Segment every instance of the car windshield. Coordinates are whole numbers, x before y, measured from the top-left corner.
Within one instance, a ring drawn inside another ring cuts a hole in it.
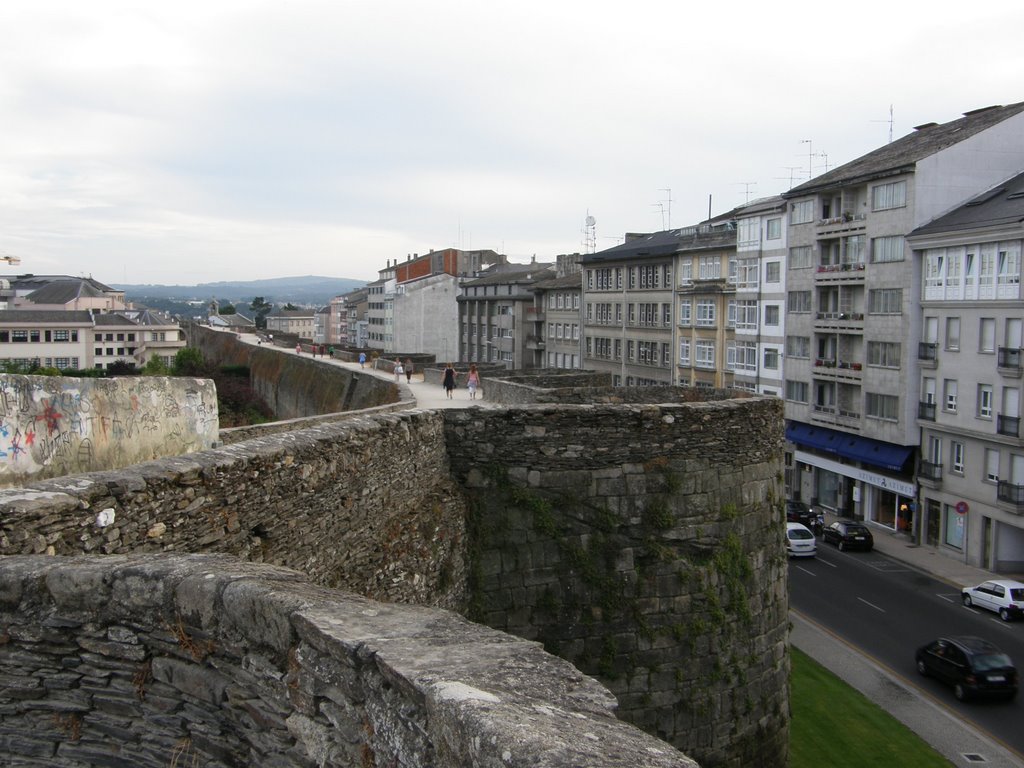
[[[975,656],[973,666],[976,671],[984,671],[1012,667],[1012,662],[1006,654],[1000,653],[989,653]]]
[[[803,529],[791,529],[787,531],[790,539],[794,539],[805,540],[814,538],[813,534],[809,530]]]
[[[1024,588],[1016,588],[1016,587],[1009,590],[1011,598],[1014,601],[1024,602]]]

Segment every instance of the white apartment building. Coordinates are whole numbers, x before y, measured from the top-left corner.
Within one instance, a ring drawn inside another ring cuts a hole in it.
[[[917,344],[922,340],[921,269],[905,240],[912,231],[1013,175],[1024,166],[1024,103],[972,111],[952,122],[919,126],[912,133],[782,194],[788,205],[788,235],[785,382],[787,438],[793,447],[788,456],[787,485],[791,494],[844,515],[858,517],[892,529],[905,530],[920,539],[922,524],[915,475],[915,460],[919,443],[918,392],[921,375]]]

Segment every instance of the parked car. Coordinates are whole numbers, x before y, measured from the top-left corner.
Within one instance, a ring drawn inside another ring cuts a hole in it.
[[[920,674],[934,677],[953,686],[954,694],[961,701],[974,697],[995,696],[1012,699],[1016,696],[1018,688],[1018,674],[1010,658],[989,641],[973,636],[939,638],[918,649],[915,656],[916,665]]]
[[[812,557],[816,555],[816,539],[811,530],[804,525],[793,522],[786,522],[786,549],[789,557]]]
[[[1002,620],[1007,621],[1020,617],[1024,612],[1024,583],[1011,580],[990,580],[973,587],[962,588],[962,602],[967,607],[976,606],[996,612]]]
[[[873,536],[867,526],[860,522],[849,520],[837,520],[823,530],[823,540],[836,545],[840,551],[851,549],[862,549],[869,552],[873,547]]]
[[[817,516],[805,502],[797,500],[786,500],[786,518],[787,522],[799,523],[809,528]]]

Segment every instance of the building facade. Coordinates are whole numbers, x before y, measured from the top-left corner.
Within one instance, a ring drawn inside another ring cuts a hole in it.
[[[528,332],[528,341],[542,345],[542,367],[557,369],[580,369],[582,365],[582,278],[579,253],[557,256],[556,277],[540,281],[533,286],[536,299],[533,306],[527,308],[526,320],[534,326]]]

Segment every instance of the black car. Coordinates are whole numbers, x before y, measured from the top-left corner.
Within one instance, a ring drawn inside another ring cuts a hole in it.
[[[973,636],[958,636],[938,639],[918,649],[915,656],[917,668],[920,674],[934,677],[953,686],[955,698],[962,701],[973,697],[990,696],[1012,699],[1016,696],[1018,688],[1018,674],[1010,658],[989,641]]]
[[[786,521],[798,523],[810,528],[817,517],[808,505],[804,502],[796,500],[786,500]]]
[[[873,547],[873,537],[870,530],[863,523],[847,520],[839,520],[826,527],[823,532],[823,540],[836,545],[840,551],[848,549],[861,549],[869,552]]]

